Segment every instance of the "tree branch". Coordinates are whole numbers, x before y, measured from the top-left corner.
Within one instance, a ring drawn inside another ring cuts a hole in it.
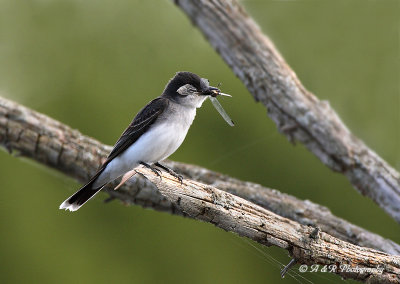
[[[370,283],[397,283],[400,279],[400,257],[386,254],[372,249],[356,246],[333,237],[308,226],[305,226],[275,214],[246,200],[208,185],[187,179],[182,184],[169,174],[163,174],[161,179],[148,169],[144,169],[139,171],[150,181],[155,184],[160,192],[175,204],[190,217],[211,223],[225,230],[230,231],[249,238],[259,243],[267,246],[274,245],[287,250],[298,263],[304,264],[337,265],[337,270],[333,272],[338,274],[345,278],[349,278]],[[344,266],[368,270],[368,273],[349,272],[343,271]],[[383,268],[383,272],[378,270]]]
[[[344,174],[358,191],[372,199],[383,209],[398,222],[400,222],[400,174],[360,140],[351,133],[331,107],[328,102],[319,100],[302,85],[295,73],[284,60],[267,36],[263,34],[261,30],[240,4],[234,0],[175,0],[176,3],[202,32],[210,43],[247,87],[256,101],[260,101],[267,109],[269,115],[277,125],[279,131],[285,135],[291,142],[298,141],[302,143],[327,166],[331,169]]]
[[[195,178],[200,181],[185,179],[183,185],[167,174],[163,174],[162,180],[145,169],[139,170],[148,180],[135,176],[117,191],[112,190],[114,183],[106,189],[112,198],[117,198],[127,204],[135,203],[147,207],[210,222],[222,228],[250,238],[264,245],[274,245],[288,250],[298,263],[311,264],[340,264],[372,269],[372,273],[349,273],[338,269],[337,273],[344,277],[365,281],[377,280],[391,282],[400,280],[400,258],[385,253],[351,244],[322,232],[318,234],[318,238],[309,237],[314,228],[306,225],[311,224],[320,227],[329,232],[363,245],[366,243],[383,250],[398,254],[399,245],[362,229],[334,216],[325,208],[307,201],[301,201],[287,195],[251,183],[243,182],[199,167],[180,163],[168,162],[176,169],[187,176]],[[5,99],[0,98],[0,143],[10,151],[16,151],[19,155],[31,158],[84,182],[94,173],[111,148],[91,138],[87,137],[55,120]],[[271,212],[260,206],[274,210],[303,223],[302,225]],[[215,184],[221,189],[205,184],[198,181]],[[379,266],[385,270],[381,274],[375,269]],[[240,195],[249,200],[233,195],[227,191]],[[251,203],[256,200],[261,206]],[[156,190],[154,183],[162,195]]]

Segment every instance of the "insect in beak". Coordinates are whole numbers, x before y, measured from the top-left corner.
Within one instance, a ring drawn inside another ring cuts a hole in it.
[[[234,126],[234,123],[227,113],[225,111],[222,106],[219,102],[216,97],[219,96],[223,96],[232,97],[231,95],[223,93],[218,89],[220,88],[211,87],[207,90],[206,94],[210,96],[210,99],[213,105],[218,112],[223,118],[230,126]],[[218,87],[220,85],[219,83]]]
[[[222,96],[232,97],[231,95],[227,94],[221,92],[220,89],[214,87],[210,87],[208,91],[208,94],[213,97]]]

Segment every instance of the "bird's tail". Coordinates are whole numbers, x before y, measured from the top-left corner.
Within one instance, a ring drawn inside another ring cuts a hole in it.
[[[93,185],[96,179],[94,178],[85,185],[78,191],[67,199],[60,205],[59,209],[63,209],[71,211],[76,211],[84,204],[96,194],[104,187],[104,185],[97,188],[93,188]]]

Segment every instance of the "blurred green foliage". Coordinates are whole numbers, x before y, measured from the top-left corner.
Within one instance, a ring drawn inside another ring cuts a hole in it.
[[[113,144],[139,109],[159,94],[170,77],[178,70],[189,70],[209,79],[212,84],[223,83],[222,90],[233,95],[233,99],[225,99],[221,102],[238,126],[230,128],[207,101],[200,110],[184,144],[171,158],[175,160],[196,164],[245,180],[253,181],[329,207],[335,214],[367,229],[400,243],[400,227],[377,206],[354,190],[345,177],[331,172],[301,145],[293,146],[277,132],[264,107],[255,103],[245,88],[180,10],[167,0],[157,1],[2,0],[0,6],[0,94],[57,119],[105,143]],[[2,283],[262,283],[283,283],[340,281],[338,277],[325,274],[304,274],[279,280],[280,263],[289,263],[287,252],[276,248],[254,248],[250,243],[211,225],[136,207],[125,207],[115,202],[107,205],[101,204],[106,195],[99,195],[74,215],[58,210],[58,205],[81,185],[59,173],[26,160],[14,158],[2,151],[0,155],[0,184],[2,192],[0,207],[1,242],[0,277]],[[242,1],[249,12],[272,39],[304,84],[321,99],[328,100],[355,134],[361,138],[394,167],[400,169],[399,136],[399,1],[334,1]]]

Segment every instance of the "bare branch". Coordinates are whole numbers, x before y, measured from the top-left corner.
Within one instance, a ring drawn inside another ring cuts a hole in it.
[[[267,246],[274,245],[287,250],[297,263],[306,264],[335,265],[340,264],[335,272],[343,277],[370,283],[397,283],[400,279],[400,257],[390,255],[371,249],[357,246],[340,240],[309,226],[305,226],[275,214],[246,200],[208,185],[187,179],[182,184],[175,178],[168,174],[163,174],[161,179],[148,169],[141,169],[140,172],[150,181],[156,185],[160,192],[175,204],[191,218],[209,222],[227,231],[235,232]],[[344,266],[358,268],[358,272],[349,272],[343,269]],[[360,273],[359,271],[365,269],[368,273]]]
[[[398,222],[400,222],[400,174],[360,140],[351,133],[331,107],[328,102],[319,100],[303,86],[292,69],[286,63],[267,36],[263,34],[261,30],[240,4],[234,0],[176,0],[177,4],[203,33],[210,43],[247,87],[256,101],[260,101],[268,110],[268,114],[275,122],[280,132],[287,136],[291,142],[300,141],[330,169],[345,174],[358,191],[372,199],[383,209]]]
[[[383,267],[385,271],[381,274],[376,270],[363,274],[338,272],[342,276],[364,281],[368,280],[391,281],[400,279],[400,258],[370,249],[353,245],[324,233],[319,233],[317,238],[309,236],[315,228],[306,225],[311,224],[354,243],[364,245],[368,244],[380,250],[396,254],[400,251],[397,244],[362,229],[332,215],[328,209],[307,201],[300,201],[295,198],[255,184],[241,181],[195,166],[172,162],[168,163],[185,175],[206,183],[212,183],[215,187],[194,180],[186,179],[182,185],[171,176],[164,174],[162,180],[143,169],[139,169],[148,179],[154,183],[163,195],[159,193],[152,183],[136,175],[117,191],[111,190],[116,183],[110,186],[107,191],[112,198],[117,198],[128,205],[134,203],[147,207],[210,222],[226,230],[232,231],[266,245],[276,245],[289,251],[298,263],[339,264],[356,265],[361,268],[371,268]],[[87,137],[59,122],[8,100],[0,98],[0,143],[10,151],[16,151],[19,155],[31,158],[84,182],[93,174],[111,149],[91,138]],[[303,223],[302,225],[268,211],[265,207],[278,213]],[[256,200],[261,207],[250,202]],[[228,191],[242,196],[242,198],[229,193]]]

